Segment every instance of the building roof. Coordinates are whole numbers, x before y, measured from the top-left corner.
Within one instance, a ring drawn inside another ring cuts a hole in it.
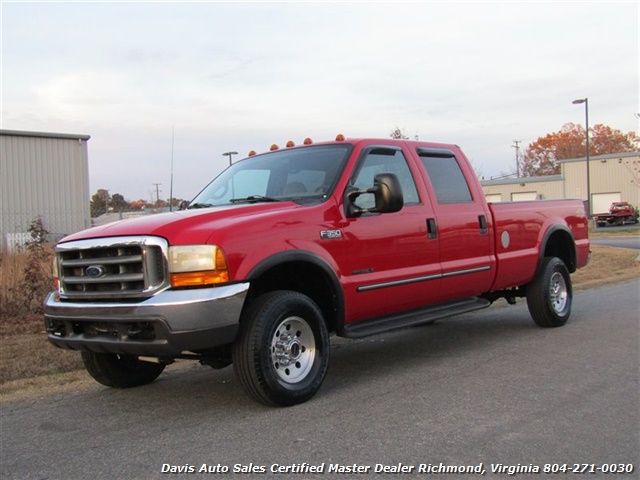
[[[562,175],[550,175],[546,176],[533,176],[527,177],[505,178],[489,180],[483,180],[480,182],[482,186],[503,185],[511,184],[532,183],[547,182],[558,181],[562,181],[563,179]]]
[[[8,130],[0,129],[0,136],[12,136],[35,137],[49,138],[64,139],[72,139],[89,140],[91,136],[84,134],[64,134],[60,133],[38,132],[28,131]]]
[[[595,156],[589,156],[589,161],[603,160],[612,159],[617,159],[640,156],[640,152],[636,151],[637,152],[629,152],[610,154]],[[559,160],[558,159],[558,163],[585,162],[586,157],[581,157],[579,158]]]

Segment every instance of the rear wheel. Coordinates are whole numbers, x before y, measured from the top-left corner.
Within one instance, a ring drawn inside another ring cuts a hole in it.
[[[98,382],[106,386],[116,388],[129,388],[144,385],[153,382],[163,371],[166,365],[157,363],[152,363],[139,360],[134,356],[128,355],[122,355],[107,353],[98,353],[85,351],[81,354],[84,365],[88,373]]]
[[[291,291],[278,291],[259,296],[243,315],[240,333],[233,350],[233,365],[240,382],[249,395],[264,404],[275,406],[289,406],[307,401],[319,390],[327,370],[329,355],[329,341],[327,329],[321,312],[315,303],[305,295]]]
[[[534,279],[527,287],[526,295],[528,308],[535,323],[542,327],[558,327],[564,325],[570,316],[572,303],[572,287],[570,275],[563,261],[556,257],[545,257]]]

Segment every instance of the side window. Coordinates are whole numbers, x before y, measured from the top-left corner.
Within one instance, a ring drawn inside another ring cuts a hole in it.
[[[397,176],[401,184],[405,205],[419,204],[420,201],[413,177],[411,173],[403,153],[399,150],[388,148],[377,148],[370,151],[360,165],[355,176],[352,180],[351,184],[360,189],[367,189],[373,186],[375,176],[382,173],[391,173]],[[363,208],[373,208],[375,205],[373,195],[363,195],[358,200],[358,205]]]
[[[452,152],[448,155],[439,154],[435,155],[423,152],[419,150],[418,153],[430,179],[436,194],[437,198],[439,204],[468,203],[473,201],[472,196],[464,175]]]

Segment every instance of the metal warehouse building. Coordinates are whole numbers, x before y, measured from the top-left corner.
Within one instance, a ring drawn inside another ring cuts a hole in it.
[[[90,227],[90,207],[88,169],[88,135],[64,134],[22,131],[0,130],[0,248],[10,248],[29,239],[28,229],[32,222],[40,217],[52,240],[74,232]]]
[[[587,164],[586,158],[569,159],[560,161],[561,174],[552,176],[511,178],[499,180],[486,180],[480,181],[487,200],[492,202],[507,201],[572,198],[586,200],[589,193],[591,204],[591,214],[607,212],[612,202],[626,201],[637,207],[640,203],[640,151],[589,157],[589,175],[587,176]],[[587,188],[587,177],[589,178],[589,188]]]

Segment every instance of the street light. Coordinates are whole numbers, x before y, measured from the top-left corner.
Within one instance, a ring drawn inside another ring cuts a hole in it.
[[[572,104],[585,104],[585,114],[586,146],[586,157],[587,179],[587,214],[590,219],[591,215],[591,208],[590,185],[590,169],[589,146],[589,131],[588,108],[588,98],[581,99],[577,99],[572,102]]]
[[[238,155],[238,152],[234,151],[227,151],[229,152],[225,152],[221,155],[226,156],[230,157],[229,158],[229,164],[231,167],[232,163],[232,156],[234,155]]]

